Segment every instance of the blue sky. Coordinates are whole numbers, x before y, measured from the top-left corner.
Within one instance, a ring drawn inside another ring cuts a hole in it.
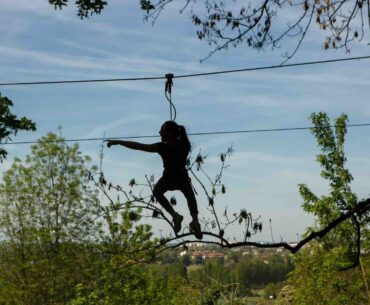
[[[128,77],[163,76],[167,73],[182,74],[278,64],[282,62],[281,54],[292,46],[288,41],[281,50],[258,52],[241,47],[217,53],[203,63],[198,62],[211,51],[206,42],[199,41],[187,13],[178,15],[179,6],[169,6],[153,26],[144,20],[137,1],[112,1],[102,15],[81,21],[75,14],[75,7],[71,6],[63,11],[56,11],[44,0],[24,1],[0,1],[0,82]],[[333,118],[347,112],[351,123],[370,123],[370,108],[368,96],[370,61],[362,61],[213,76],[175,80],[173,97],[178,113],[177,121],[185,125],[189,132],[228,130],[278,128],[310,125],[308,118],[312,112],[325,111]],[[328,185],[320,178],[320,169],[314,159],[318,151],[313,137],[309,131],[195,137],[191,137],[196,153],[200,149],[209,155],[206,166],[213,174],[219,154],[232,143],[235,150],[224,177],[229,192],[216,204],[222,211],[226,204],[231,212],[244,208],[256,215],[261,215],[267,228],[255,239],[271,240],[267,227],[268,219],[272,219],[275,239],[293,240],[312,222],[312,218],[300,209],[301,202],[297,185],[306,182],[317,195],[325,194]],[[37,133],[20,133],[16,140],[34,140],[62,126],[64,138],[106,137],[156,134],[162,122],[169,118],[168,105],[164,99],[164,81],[37,86],[2,87],[0,92],[15,101],[15,114],[25,115],[37,122]],[[162,167],[159,156],[118,148],[105,150],[104,169],[109,180],[125,185],[132,176],[140,181],[146,173],[161,175]],[[361,199],[369,195],[370,161],[368,152],[370,148],[369,128],[351,128],[348,133],[346,147],[349,167],[354,177],[353,189]],[[344,50],[324,51],[322,45],[325,35],[314,27],[292,62],[306,61],[369,55],[368,36],[362,44],[356,43],[351,46],[351,55],[346,55]],[[9,158],[2,166],[3,171],[10,167],[13,157],[22,157],[29,152],[29,145],[8,146]],[[97,160],[101,142],[80,143],[81,151]],[[205,198],[199,197],[201,216],[207,215]],[[180,212],[188,216],[186,204],[178,194]],[[167,230],[161,223],[154,223],[154,231]],[[240,228],[230,230],[230,236],[239,236]]]

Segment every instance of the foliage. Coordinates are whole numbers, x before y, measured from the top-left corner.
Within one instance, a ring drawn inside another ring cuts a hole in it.
[[[189,11],[193,24],[198,28],[197,35],[200,40],[206,40],[213,48],[209,56],[219,50],[242,45],[259,50],[267,48],[280,48],[283,39],[295,39],[295,46],[291,52],[285,54],[286,59],[290,59],[297,51],[313,23],[321,30],[325,32],[326,36],[322,45],[324,49],[344,48],[349,52],[349,44],[354,41],[362,41],[365,35],[365,19],[367,18],[370,25],[369,1],[361,0],[356,1],[346,0],[333,1],[329,0],[277,0],[251,1],[232,1],[232,3],[222,0],[209,0],[205,1],[189,0],[139,0],[146,19],[150,19],[154,22],[165,8],[172,4],[183,4],[179,12]],[[94,14],[99,14],[107,5],[107,1],[97,0],[77,0],[76,4],[79,17],[84,18]],[[55,7],[61,8],[68,4],[68,0],[49,0]]]
[[[10,109],[13,105],[12,101],[6,97],[2,97],[0,93],[0,143],[6,142],[11,140],[11,136],[16,135],[18,131],[22,130],[31,131],[35,131],[36,127],[35,123],[25,117],[18,119],[17,116],[11,113]],[[0,147],[0,162],[6,158],[7,154],[6,150]]]
[[[294,262],[295,268],[291,275],[290,280],[291,286],[294,287],[293,297],[295,305],[306,305],[311,304],[324,305],[344,304],[342,305],[363,304],[367,304],[366,290],[361,272],[359,268],[343,271],[338,271],[338,261],[342,260],[343,254],[340,246],[335,249],[330,251],[325,250],[320,244],[311,244],[309,249],[303,251],[296,257]],[[368,264],[367,266],[368,273],[370,270]],[[287,302],[281,304],[290,304]]]
[[[230,292],[236,288],[236,296],[243,297],[252,295],[251,289],[260,289],[265,287],[269,283],[277,283],[284,280],[287,274],[292,270],[292,266],[289,260],[284,256],[272,255],[264,261],[258,258],[248,255],[243,255],[238,262],[231,262],[231,263],[216,259],[207,260],[201,269],[194,270],[189,272],[189,279],[191,283],[198,287],[209,286],[215,281],[221,285],[229,285],[235,282],[235,286],[230,286]]]
[[[278,297],[275,304],[273,305],[294,305],[295,303],[294,295],[295,291],[293,287],[289,285],[286,285],[281,289]]]
[[[103,9],[107,6],[107,2],[106,1],[98,0],[76,0],[75,3],[78,9],[77,15],[82,19],[87,18],[91,15],[96,14],[100,14]],[[49,3],[53,5],[55,9],[61,9],[64,7],[68,5],[68,0],[49,0]]]
[[[330,121],[325,113],[313,113],[311,118],[315,127],[312,131],[316,138],[318,145],[321,149],[322,153],[317,156],[317,160],[322,168],[321,175],[324,179],[328,180],[329,186],[329,195],[318,197],[304,184],[299,185],[299,190],[303,200],[302,206],[305,211],[312,214],[316,217],[317,225],[319,229],[326,226],[340,215],[340,213],[356,206],[357,202],[357,196],[351,191],[350,184],[353,179],[353,177],[345,167],[346,159],[344,152],[344,147],[345,135],[347,131],[346,127],[347,115],[342,115],[335,120],[334,131],[331,127]],[[356,233],[355,227],[351,221],[345,221],[323,239],[323,246],[327,249],[334,247],[341,247],[344,257],[337,262],[343,264],[354,255],[357,250],[354,240]]]
[[[140,211],[137,211],[134,218],[131,210],[124,210],[118,215],[106,214],[105,218],[109,229],[103,238],[103,242],[99,247],[99,252],[103,254],[102,267],[101,274],[98,275],[99,281],[99,286],[95,287],[95,293],[100,296],[99,300],[107,304],[145,304],[146,294],[142,288],[145,283],[146,271],[138,265],[141,262],[152,261],[154,254],[153,250],[157,240],[151,241],[150,238],[152,235],[150,225],[139,225],[134,227],[135,223],[140,220]]]
[[[354,215],[351,220],[347,220],[336,227],[319,242],[312,242],[294,258],[294,269],[289,278],[290,286],[289,293],[283,292],[278,299],[278,305],[291,304],[302,305],[315,304],[322,305],[341,304],[366,304],[366,278],[359,268],[343,271],[348,265],[353,267],[352,262],[359,258],[360,254],[357,241],[362,235],[355,237],[358,233],[356,223],[361,227],[361,231],[367,236],[367,223]],[[322,168],[321,176],[328,181],[329,194],[321,197],[317,196],[304,183],[298,187],[303,200],[302,208],[316,217],[316,228],[325,227],[344,211],[351,209],[357,205],[357,196],[351,191],[350,184],[353,178],[345,166],[346,158],[344,152],[347,116],[342,115],[336,119],[333,128],[327,115],[323,113],[313,114],[311,118],[315,126],[312,131],[322,152],[316,157]],[[367,243],[363,243],[362,251],[368,252]],[[309,228],[308,234],[315,228]],[[370,265],[366,265],[367,273]]]
[[[48,134],[32,146],[31,153],[23,161],[16,159],[10,169],[4,173],[3,182],[0,186],[0,227],[2,238],[0,250],[0,270],[2,284],[0,290],[0,303],[9,304],[55,304],[71,297],[70,293],[78,282],[89,282],[92,265],[88,266],[93,258],[86,247],[93,240],[94,236],[100,229],[100,223],[94,220],[98,212],[99,204],[97,191],[88,181],[88,172],[86,168],[89,158],[80,153],[77,145],[70,147],[66,145],[63,139],[58,137],[54,134]]]
[[[218,294],[208,287],[202,290],[188,285],[187,273],[184,264],[159,265],[155,264],[145,265],[144,263],[153,262],[161,247],[160,241],[152,238],[151,227],[146,224],[139,224],[141,217],[141,209],[136,209],[129,205],[118,210],[109,205],[105,207],[98,199],[98,191],[91,182],[96,175],[101,177],[95,166],[89,166],[90,158],[82,155],[77,145],[70,147],[62,139],[53,134],[49,134],[32,146],[31,153],[23,160],[16,159],[10,169],[4,173],[3,182],[0,186],[0,225],[2,241],[0,245],[0,304],[71,304],[75,305],[118,304],[196,304],[205,305]]]
[[[270,282],[265,286],[263,290],[263,294],[266,299],[268,299],[272,296],[275,299],[279,294],[282,289],[285,285],[285,282],[281,282],[275,283]]]

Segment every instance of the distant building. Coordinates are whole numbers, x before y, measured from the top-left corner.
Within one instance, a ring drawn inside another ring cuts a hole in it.
[[[189,247],[189,248],[192,247],[196,247],[201,248],[199,247],[204,247],[208,244],[201,242],[196,242],[192,243]]]
[[[213,258],[218,258],[222,257],[223,258],[227,255],[221,252],[209,251],[194,251],[192,254],[192,259],[201,258],[204,260],[206,259]]]

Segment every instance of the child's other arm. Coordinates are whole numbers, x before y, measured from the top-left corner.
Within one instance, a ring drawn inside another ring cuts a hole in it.
[[[151,144],[145,144],[131,141],[115,140],[107,140],[107,146],[110,147],[113,145],[121,145],[130,149],[137,150],[139,150],[147,152],[158,153],[158,147],[157,143]]]

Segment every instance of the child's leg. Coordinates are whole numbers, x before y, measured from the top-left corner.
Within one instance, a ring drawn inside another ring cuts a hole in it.
[[[174,218],[177,214],[170,203],[164,195],[164,193],[168,191],[169,187],[164,178],[163,177],[158,180],[153,190],[153,194],[155,198],[166,211]]]
[[[198,220],[198,213],[197,202],[195,196],[194,191],[192,187],[190,179],[187,179],[185,183],[182,186],[180,190],[182,191],[184,195],[187,200],[188,206],[193,220],[192,221],[189,225],[194,234],[198,239],[202,239],[203,238],[203,234],[201,230],[201,227]]]
[[[182,216],[176,212],[175,211],[170,203],[164,195],[165,192],[169,190],[169,186],[168,181],[162,177],[159,180],[155,186],[153,192],[153,194],[156,199],[167,212],[172,216],[174,225],[174,231],[176,235],[178,234],[181,229],[181,223],[183,219],[183,216]]]
[[[181,190],[185,197],[187,201],[191,216],[192,216],[193,220],[196,220],[198,223],[198,211],[196,198],[189,178],[184,184],[183,184],[180,190]]]

